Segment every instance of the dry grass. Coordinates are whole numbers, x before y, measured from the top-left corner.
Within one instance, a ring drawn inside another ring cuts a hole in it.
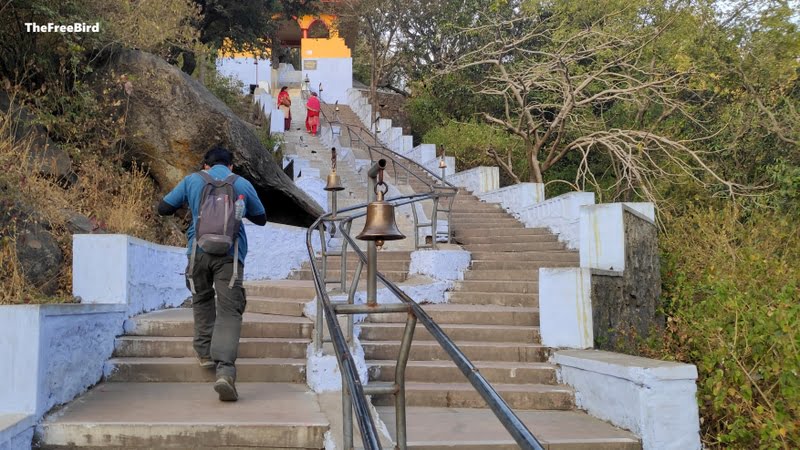
[[[165,244],[184,245],[183,237],[178,228],[154,214],[154,206],[158,199],[157,189],[145,170],[135,165],[126,171],[119,162],[104,158],[89,151],[74,168],[79,180],[68,187],[40,173],[43,162],[27,159],[32,142],[28,141],[14,142],[12,124],[4,113],[0,112],[0,204],[5,208],[21,203],[35,212],[35,220],[50,230],[65,256],[58,277],[58,292],[55,297],[45,298],[36,287],[26,283],[22,267],[17,259],[14,219],[4,227],[0,220],[0,277],[3,281],[0,291],[0,304],[9,303],[52,301],[60,302],[71,295],[71,233],[68,227],[68,221],[72,213],[82,214],[89,218],[98,232],[129,234],[144,239]]]

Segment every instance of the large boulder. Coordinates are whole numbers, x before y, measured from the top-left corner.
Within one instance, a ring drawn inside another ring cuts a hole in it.
[[[134,160],[146,164],[162,189],[169,190],[186,175],[198,169],[205,151],[214,144],[222,144],[234,153],[234,171],[252,182],[267,211],[268,221],[307,227],[323,212],[317,204],[288,178],[251,130],[221,101],[197,81],[157,56],[136,50],[121,50],[110,59],[104,72],[111,80],[119,80],[129,98],[127,106],[126,143]]]

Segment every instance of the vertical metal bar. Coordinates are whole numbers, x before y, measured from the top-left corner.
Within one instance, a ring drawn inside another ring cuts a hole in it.
[[[346,288],[347,280],[347,251],[348,241],[342,237],[340,267],[341,285],[342,293],[347,292],[347,286]],[[351,227],[352,221],[347,221],[345,225],[339,228],[340,233],[343,235],[345,234],[349,235]]]
[[[414,227],[413,225],[414,235],[414,249],[417,250],[420,248],[419,243],[419,223],[418,214],[416,208],[416,203],[412,203],[410,206],[412,210],[413,219]]]
[[[367,244],[367,303],[371,305],[377,303],[376,295],[377,291],[377,249],[375,241],[370,240]],[[376,170],[371,169],[368,178],[368,202],[372,202],[376,200],[376,194],[375,192],[377,183],[376,178]],[[383,161],[385,167],[385,160],[380,160]]]
[[[343,445],[344,449],[349,450],[353,449],[353,412],[351,395],[349,391],[344,377],[342,377],[342,401],[343,423]]]
[[[358,284],[358,280],[361,275],[363,267],[363,262],[359,260],[359,263],[356,267],[354,274],[354,281],[351,287],[348,297],[348,304],[353,304],[355,303],[354,299]],[[354,319],[353,315],[348,315],[347,318],[348,338],[348,342],[352,343],[354,334]]]
[[[437,241],[438,219],[438,209],[439,197],[437,193],[433,198],[433,207],[431,223],[431,229],[432,239],[431,248],[435,250],[437,247]]]
[[[447,229],[448,237],[447,243],[450,244],[452,243],[452,211],[455,198],[455,195],[451,195],[448,199],[447,225]]]
[[[396,415],[396,433],[397,447],[401,450],[407,450],[407,433],[406,410],[405,385],[405,372],[409,356],[417,321],[416,317],[413,313],[409,313],[406,324],[395,370],[395,382],[398,387],[395,401]]]
[[[323,307],[321,298],[317,298],[315,323],[314,338],[314,348],[318,351],[322,349],[323,335]],[[326,290],[325,282],[327,266],[327,260],[324,231],[324,222],[320,222],[318,229],[320,236],[322,261],[321,265],[322,277],[322,286],[319,287],[323,290]],[[310,263],[314,264],[314,260]]]

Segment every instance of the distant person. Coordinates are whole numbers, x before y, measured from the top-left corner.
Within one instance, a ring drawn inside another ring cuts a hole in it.
[[[313,135],[316,135],[319,123],[319,116],[321,107],[319,99],[316,92],[312,92],[307,102],[307,110],[306,127],[307,131]]]
[[[286,86],[283,86],[280,91],[277,98],[277,105],[280,110],[284,113],[284,131],[289,131],[291,127],[291,99]]]
[[[203,170],[187,176],[162,200],[158,207],[159,215],[171,215],[187,203],[192,214],[192,222],[187,231],[189,261],[186,273],[186,285],[191,290],[194,321],[194,346],[201,368],[217,370],[214,388],[222,401],[237,401],[238,393],[235,387],[236,373],[235,363],[237,356],[243,314],[246,302],[242,281],[247,245],[245,228],[241,222],[242,216],[258,225],[264,226],[267,220],[265,210],[252,184],[247,180],[232,173],[232,153],[217,145],[205,153]]]

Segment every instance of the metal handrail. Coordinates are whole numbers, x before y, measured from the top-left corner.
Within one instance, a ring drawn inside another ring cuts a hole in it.
[[[307,244],[318,301],[321,302],[335,352],[340,365],[344,388],[349,393],[350,401],[345,407],[355,409],[365,449],[374,450],[382,449],[377,434],[377,430],[370,414],[364,387],[360,382],[352,355],[337,318],[337,314],[396,312],[400,310],[396,304],[385,304],[372,306],[367,309],[341,305],[334,306],[325,288],[325,284],[316,263],[316,259],[311,237],[314,230],[330,221],[341,221],[343,226],[367,213],[363,212],[331,220],[332,212],[319,217],[307,232]],[[530,431],[474,365],[433,319],[425,312],[423,308],[391,281],[378,271],[377,276],[382,282],[407,308],[407,312],[422,324],[459,368],[521,448],[539,450],[543,448]],[[396,206],[401,206],[431,198],[434,193],[424,193],[390,198],[385,200]],[[348,232],[343,236],[348,245],[352,246],[359,259],[359,266],[367,264],[367,255],[358,246]],[[358,205],[349,207],[336,212],[341,213],[367,208],[368,202]],[[401,356],[409,354],[401,348]],[[358,272],[353,285],[358,283]],[[399,398],[396,402],[397,407],[401,407]],[[404,379],[396,382],[404,384]],[[403,448],[404,444],[397,443]]]
[[[325,113],[323,108],[320,108],[320,115],[328,125],[333,135],[333,125],[337,124],[341,127],[345,127],[348,131],[348,135],[352,142],[352,134],[353,130],[366,133],[366,135],[371,136],[375,142],[374,146],[369,144],[359,137],[357,138],[366,145],[370,151],[375,150],[383,156],[391,160],[393,164],[398,164],[409,173],[425,183],[431,188],[441,189],[458,190],[458,187],[454,185],[433,171],[411,159],[386,147],[378,141],[377,137],[373,136],[372,132],[362,125],[353,125],[344,123],[338,120],[330,121]],[[425,172],[437,181],[432,183],[412,171],[404,164],[397,162],[396,159],[401,159],[411,166],[415,166]],[[320,102],[325,105],[330,105],[329,103]],[[371,154],[371,161],[375,161]],[[442,183],[437,186],[436,182]]]

